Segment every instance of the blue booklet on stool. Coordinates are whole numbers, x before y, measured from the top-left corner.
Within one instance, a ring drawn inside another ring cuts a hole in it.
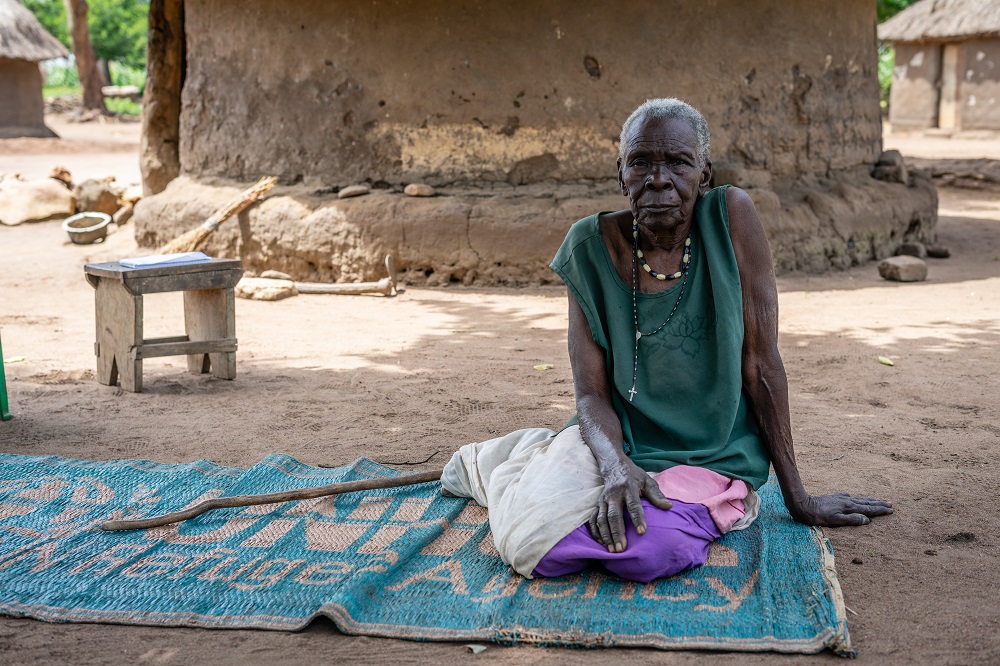
[[[211,257],[200,251],[187,252],[140,257],[123,259],[118,262],[122,265],[131,268],[145,268],[159,266],[165,266],[185,264],[204,263],[211,261]]]

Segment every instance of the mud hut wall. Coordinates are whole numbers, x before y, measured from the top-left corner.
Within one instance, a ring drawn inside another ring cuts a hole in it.
[[[895,61],[892,86],[890,93],[890,122],[894,127],[905,128],[923,128],[938,127],[939,85],[941,74],[942,45],[937,43],[896,43],[895,48]]]
[[[0,58],[0,127],[37,128],[44,128],[44,106],[42,94],[42,76],[37,62]]]
[[[962,130],[984,129],[993,130],[1000,129],[1000,39],[991,40],[972,40],[962,43],[960,47],[959,61],[962,65],[959,75],[959,112]]]
[[[713,158],[719,166],[761,174],[764,181],[789,181],[804,172],[821,174],[874,161],[881,147],[875,68],[874,4],[866,0],[818,0],[805,6],[778,0],[686,0],[616,3],[589,0],[510,3],[397,0],[365,4],[346,0],[185,1],[187,63],[180,122],[180,172],[193,178],[249,180],[267,172],[279,175],[283,183],[335,187],[361,181],[398,183],[421,180],[436,185],[523,184],[547,180],[569,182],[611,178],[620,123],[637,104],[649,97],[678,95],[704,110],[713,131]]]

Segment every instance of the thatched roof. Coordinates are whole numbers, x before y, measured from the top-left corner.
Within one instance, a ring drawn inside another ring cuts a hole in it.
[[[45,30],[31,11],[27,9],[16,0],[0,0],[0,58],[19,60],[38,61],[67,56],[68,52],[58,40]]]
[[[921,0],[878,26],[878,35],[881,40],[899,42],[960,41],[976,38],[1000,37],[1000,3],[995,0]]]

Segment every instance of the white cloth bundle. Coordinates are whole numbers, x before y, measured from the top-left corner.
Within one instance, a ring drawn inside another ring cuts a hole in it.
[[[581,437],[578,426],[571,426],[557,435],[553,431],[539,428],[521,430],[493,440],[465,445],[459,449],[445,467],[442,478],[442,487],[454,495],[471,498],[489,510],[489,520],[496,547],[504,561],[520,574],[530,579],[536,565],[547,552],[572,531],[589,520],[604,486],[593,454]]]
[[[461,447],[446,465],[441,479],[443,488],[454,495],[471,498],[489,510],[489,520],[496,547],[504,562],[528,579],[543,556],[561,540],[590,519],[604,486],[594,455],[583,439],[578,426],[571,426],[558,434],[542,428],[519,430],[502,437]],[[742,481],[729,479],[713,471],[678,465],[654,476],[666,497],[684,502],[701,504],[707,508],[721,532],[745,529],[757,518],[760,502],[758,495]]]

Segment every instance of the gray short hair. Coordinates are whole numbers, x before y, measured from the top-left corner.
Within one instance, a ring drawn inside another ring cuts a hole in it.
[[[692,124],[698,141],[697,158],[700,166],[704,166],[708,162],[710,151],[710,136],[708,126],[704,117],[696,108],[677,98],[659,98],[647,100],[634,111],[623,124],[619,140],[619,158],[624,159],[625,142],[629,132],[636,123],[645,119],[671,119],[678,118],[686,120]]]

